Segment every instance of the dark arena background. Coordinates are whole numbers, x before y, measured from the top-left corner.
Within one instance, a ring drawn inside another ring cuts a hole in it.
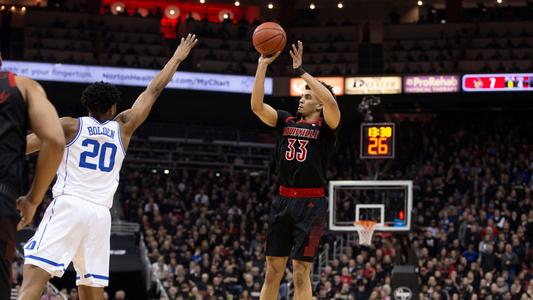
[[[72,0],[0,0],[2,69],[30,77],[41,83],[60,116],[86,116],[79,97],[88,84],[102,80],[117,85],[122,93],[119,112],[129,107],[173,53],[181,37],[194,32],[200,40],[159,98],[147,120],[135,134],[129,146],[112,209],[110,281],[104,299],[259,299],[265,268],[264,248],[271,204],[278,190],[274,158],[277,135],[251,112],[250,99],[258,57],[251,40],[255,27],[266,21],[278,22],[287,32],[287,46],[267,72],[264,101],[275,108],[295,112],[305,83],[293,70],[288,47],[300,39],[304,44],[303,67],[312,75],[334,87],[342,117],[336,149],[327,172],[328,180],[367,181],[401,180],[412,182],[412,209],[385,201],[384,211],[400,221],[409,219],[409,231],[377,230],[370,246],[362,246],[355,227],[344,231],[329,230],[323,235],[312,272],[313,299],[444,299],[532,300],[533,296],[533,0],[287,0],[267,1],[245,0]],[[21,284],[24,242],[32,235],[52,197],[50,192],[35,216],[33,226],[19,232],[12,298],[16,299]],[[53,278],[41,299],[78,299],[74,269],[70,267],[62,278]],[[292,266],[288,264],[280,288],[280,299],[293,299]],[[352,214],[343,215],[345,209],[353,211],[358,199],[345,197],[329,209],[353,222]],[[393,124],[393,134],[382,137],[365,130],[375,123]],[[26,187],[34,176],[35,156],[28,156]]]

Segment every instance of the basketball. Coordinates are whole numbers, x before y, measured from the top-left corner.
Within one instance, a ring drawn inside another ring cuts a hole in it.
[[[265,56],[270,56],[284,49],[287,40],[285,31],[279,24],[272,22],[265,22],[258,26],[255,30],[252,37],[253,43],[254,48],[261,54]]]

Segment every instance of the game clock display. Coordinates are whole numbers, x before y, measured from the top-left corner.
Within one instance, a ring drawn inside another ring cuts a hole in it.
[[[360,157],[363,159],[387,159],[394,158],[395,154],[395,123],[361,123],[361,130]]]

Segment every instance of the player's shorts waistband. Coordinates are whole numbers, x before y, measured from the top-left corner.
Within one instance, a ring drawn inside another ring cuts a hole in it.
[[[282,196],[292,198],[305,198],[320,197],[324,197],[325,195],[324,188],[291,188],[283,186],[279,186],[279,194]]]
[[[73,200],[75,200],[70,203],[85,203],[99,207],[109,210],[111,209],[111,206],[109,206],[104,203],[97,202],[90,200],[86,197],[80,197],[79,195],[73,194],[57,194],[59,195],[54,195],[54,199],[65,198]]]

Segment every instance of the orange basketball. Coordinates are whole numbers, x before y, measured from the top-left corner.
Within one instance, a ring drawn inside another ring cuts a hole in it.
[[[255,30],[252,37],[253,43],[254,48],[260,53],[265,56],[270,56],[284,49],[287,40],[285,31],[279,24],[272,22],[265,22],[258,26]]]

